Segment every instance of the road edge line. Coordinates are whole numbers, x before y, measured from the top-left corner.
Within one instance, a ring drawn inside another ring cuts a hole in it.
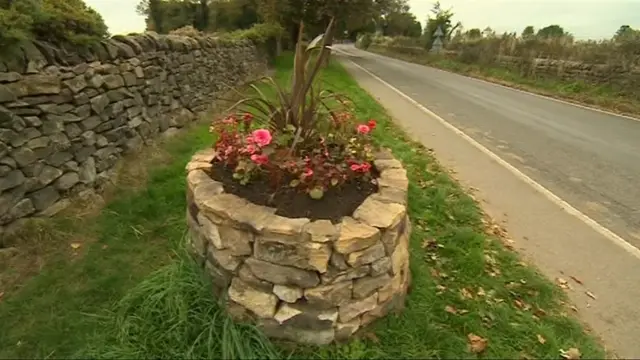
[[[368,70],[359,65],[350,59],[346,59],[352,64],[396,93],[415,106],[423,112],[432,117],[486,155],[511,172],[518,178],[532,187],[566,212],[572,215],[585,223],[594,230],[602,235],[638,259],[640,259],[640,250],[609,229],[601,225],[597,222],[531,178],[465,133],[448,122],[438,115]]]
[[[607,110],[591,106],[557,98],[547,95],[545,95],[513,87],[471,76],[462,74],[428,65],[415,63],[396,58],[375,53],[365,50],[367,53],[382,57],[399,61],[409,64],[427,67],[427,68],[463,77],[476,81],[500,87],[506,89],[541,98],[572,106],[605,114],[630,120],[640,122],[640,118],[629,115],[617,113]]]

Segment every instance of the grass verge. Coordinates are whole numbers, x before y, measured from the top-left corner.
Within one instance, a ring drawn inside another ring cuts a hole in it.
[[[374,135],[380,144],[390,148],[405,165],[410,178],[409,211],[414,227],[411,242],[412,291],[403,314],[383,319],[363,337],[348,344],[321,348],[303,347],[285,350],[268,342],[251,327],[230,323],[211,298],[205,278],[183,257],[181,247],[184,230],[184,165],[193,152],[211,143],[205,126],[197,127],[167,145],[173,160],[152,170],[146,189],[134,193],[124,190],[97,218],[91,219],[92,231],[98,240],[88,245],[76,260],[53,263],[0,304],[0,357],[47,357],[190,358],[299,357],[325,359],[404,358],[475,358],[469,347],[469,333],[487,340],[483,356],[487,358],[558,358],[561,349],[577,348],[588,358],[603,358],[603,348],[565,310],[561,303],[564,297],[560,290],[502,246],[500,241],[486,236],[482,213],[476,204],[447,173],[424,147],[410,141],[392,122],[382,107],[357,84],[340,65],[333,63],[320,77],[327,87],[347,94],[356,105],[359,118],[377,118],[379,129]],[[277,75],[281,80],[289,75],[292,63],[291,57],[284,57],[277,62]]]
[[[436,56],[426,53],[422,55],[412,55],[395,52],[380,46],[371,46],[368,51],[410,62],[430,66],[511,87],[543,95],[622,114],[636,117],[640,116],[640,98],[627,96],[606,85],[595,85],[577,80],[570,81],[545,77],[524,77],[518,71],[498,66],[483,66],[475,64],[467,64],[453,59]]]

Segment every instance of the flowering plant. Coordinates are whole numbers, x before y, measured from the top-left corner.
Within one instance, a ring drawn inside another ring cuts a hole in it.
[[[337,187],[348,181],[358,178],[371,178],[373,146],[370,133],[376,128],[376,121],[356,122],[349,107],[350,102],[341,95],[328,91],[315,91],[314,80],[329,53],[326,43],[330,40],[334,23],[332,19],[324,35],[316,37],[305,49],[302,43],[303,27],[301,23],[294,62],[293,77],[289,87],[283,88],[272,78],[263,78],[275,94],[274,98],[267,97],[256,85],[250,85],[257,95],[243,98],[231,107],[229,115],[214,123],[211,130],[218,136],[214,146],[217,153],[216,160],[233,169],[233,177],[243,185],[258,177],[268,178],[274,187],[285,185],[307,192],[312,198],[319,199],[329,187]],[[317,49],[320,53],[313,57]]]

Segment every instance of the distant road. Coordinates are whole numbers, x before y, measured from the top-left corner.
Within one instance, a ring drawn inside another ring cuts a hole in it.
[[[366,52],[347,44],[339,44],[336,49],[349,55],[350,60],[363,67],[433,111],[542,185],[602,225],[608,228],[635,246],[640,248],[640,122],[624,117],[578,107],[455,74]]]

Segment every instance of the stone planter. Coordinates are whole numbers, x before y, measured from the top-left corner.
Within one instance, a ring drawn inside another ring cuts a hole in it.
[[[233,194],[225,193],[222,184],[212,179],[203,170],[211,169],[212,149],[196,153],[187,167],[187,219],[189,231],[188,245],[194,256],[211,276],[218,296],[226,302],[228,312],[237,320],[254,322],[270,337],[305,343],[323,344],[347,339],[359,329],[392,311],[402,309],[410,280],[408,243],[411,227],[406,210],[408,180],[400,162],[394,159],[389,152],[379,152],[373,165],[381,172],[378,192],[367,198],[350,217],[344,217],[340,224],[335,225],[327,220],[310,221],[306,218],[287,218],[275,215],[275,209],[251,203]]]

